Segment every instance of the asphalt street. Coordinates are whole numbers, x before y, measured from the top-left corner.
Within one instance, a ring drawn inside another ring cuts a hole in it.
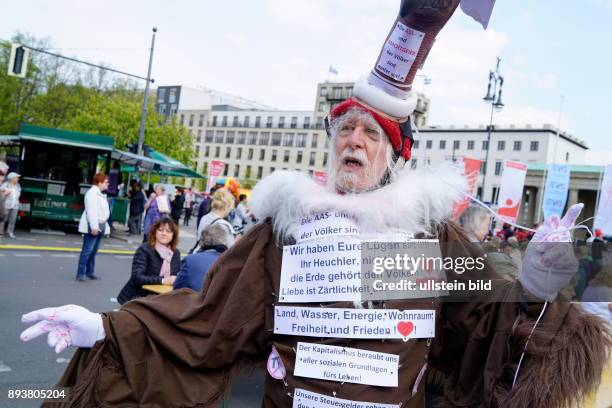
[[[41,400],[8,400],[7,393],[9,389],[48,389],[54,385],[61,375],[74,351],[70,348],[58,355],[46,345],[46,338],[42,337],[25,344],[19,340],[19,333],[28,326],[19,321],[22,314],[35,309],[74,303],[94,311],[106,311],[119,308],[115,298],[129,277],[132,257],[123,251],[131,251],[138,247],[141,237],[133,237],[131,244],[127,239],[105,239],[101,248],[111,253],[100,253],[96,260],[96,272],[102,279],[97,281],[78,282],[74,280],[79,253],[73,250],[81,246],[81,238],[79,234],[49,235],[17,231],[15,240],[0,239],[0,356],[0,407],[30,407],[39,406]],[[232,389],[229,407],[259,407],[264,375],[262,371],[246,376],[239,377]],[[182,232],[184,239],[179,247],[184,255],[196,240],[193,227]],[[47,247],[66,248],[62,251],[38,250]],[[2,247],[8,244],[28,249],[7,249]]]

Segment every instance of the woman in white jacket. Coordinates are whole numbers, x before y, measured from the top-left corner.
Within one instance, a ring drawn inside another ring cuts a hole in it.
[[[95,272],[95,259],[102,237],[110,233],[110,229],[107,221],[110,215],[110,211],[106,197],[103,193],[108,187],[109,183],[107,174],[99,173],[94,176],[92,186],[85,195],[85,210],[82,215],[79,224],[79,232],[83,234],[83,245],[79,260],[76,281],[84,281],[88,278],[93,280],[99,279]]]

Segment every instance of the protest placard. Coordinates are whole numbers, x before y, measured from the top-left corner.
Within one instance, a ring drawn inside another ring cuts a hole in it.
[[[399,356],[397,355],[347,347],[343,347],[302,342],[298,342],[297,347],[294,375],[303,377],[314,378],[333,381],[354,383],[377,386],[398,387]]]
[[[430,338],[435,336],[435,310],[427,310],[367,309],[275,306],[274,327],[274,333],[279,334],[325,338],[385,339],[395,339]]]

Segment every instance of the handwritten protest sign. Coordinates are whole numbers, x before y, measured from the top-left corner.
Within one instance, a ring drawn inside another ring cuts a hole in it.
[[[400,408],[400,404],[389,404],[369,402],[356,401],[332,397],[317,393],[298,388],[297,387],[294,391],[292,408],[340,408],[344,407],[349,408]]]
[[[398,372],[399,356],[397,355],[353,348],[310,343],[298,342],[297,347],[294,375],[304,377],[377,386],[398,387]]]
[[[274,333],[278,334],[324,338],[386,339],[395,339],[430,338],[435,337],[435,310],[405,310],[401,311],[396,309],[359,309],[308,307],[275,306],[274,325]]]

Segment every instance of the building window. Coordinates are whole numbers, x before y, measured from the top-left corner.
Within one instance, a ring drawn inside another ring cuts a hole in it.
[[[238,134],[237,140],[237,144],[245,144],[246,140],[246,132],[242,131],[239,131]]]
[[[229,168],[230,167],[226,165],[227,166],[224,166],[223,175],[225,178],[228,174]]]
[[[164,104],[160,104],[158,108],[158,113],[162,115],[165,115],[166,105]]]
[[[243,126],[245,127],[249,127],[250,123],[249,124],[250,120],[249,116],[245,116],[243,120]]]
[[[285,118],[286,117],[282,116],[279,118],[278,127],[280,128],[284,128],[285,124]]]
[[[294,134],[292,133],[285,133],[284,135],[283,142],[283,146],[290,147],[294,146],[293,145],[294,139]]]
[[[269,142],[270,134],[269,132],[261,132],[259,138],[259,145],[262,145],[267,146]]]
[[[468,140],[467,145],[467,150],[474,150],[475,146],[475,141],[473,140]]]
[[[158,101],[163,101],[165,98],[165,94],[166,88],[159,88],[158,91]]]
[[[325,102],[319,102],[318,107],[318,111],[320,112],[324,112],[325,110]]]
[[[239,118],[238,116],[234,116],[233,119],[232,126],[234,127],[238,127],[239,125]]]
[[[207,130],[205,136],[205,142],[207,143],[211,143],[213,142],[214,132],[213,130]]]
[[[498,141],[497,150],[500,151],[504,151],[505,149],[505,141],[501,140]]]
[[[305,133],[298,133],[297,135],[295,147],[306,147],[306,142],[307,134]]]
[[[482,143],[482,150],[487,150],[488,148],[488,141],[486,140],[485,139]]]
[[[262,178],[263,172],[263,168],[262,166],[258,166],[257,174],[257,178],[260,179]]]
[[[220,146],[216,146],[215,151],[215,158],[219,158],[220,154]]]
[[[217,116],[213,116],[212,121],[212,126],[215,127],[217,126]]]
[[[271,128],[273,124],[273,118],[272,116],[268,116],[267,119],[266,126],[267,128]]]
[[[197,142],[200,143],[201,143],[202,134],[202,130],[200,129],[198,129],[197,134]]]
[[[420,142],[419,140],[415,140],[414,143],[413,147],[414,149],[418,149],[419,147],[419,142]]]
[[[235,140],[235,131],[227,131],[226,142],[226,143],[231,144],[233,144]]]
[[[495,169],[494,174],[499,176],[500,174],[501,176],[502,168],[502,161],[498,160],[497,160],[495,164]]]
[[[320,96],[322,97],[326,97],[328,92],[328,88],[326,87],[321,87],[320,90]]]
[[[487,161],[483,161],[481,165],[480,172],[480,174],[486,174],[487,170]]]
[[[532,141],[530,144],[530,151],[538,151],[539,147],[539,142],[537,141]]]
[[[311,148],[317,148],[318,140],[318,135],[313,133],[311,143]]]
[[[194,120],[194,114],[190,114],[189,119],[189,121],[188,126],[191,127],[193,126]]]
[[[241,159],[242,153],[242,149],[240,146],[237,150],[236,159]]]
[[[223,131],[216,131],[215,138],[215,143],[223,143],[224,138],[225,134],[225,132]]]
[[[256,116],[255,121],[255,127],[257,128],[261,127],[261,118],[260,116]]]
[[[284,150],[283,161],[285,163],[289,162],[290,155],[290,151],[288,150]]]
[[[225,158],[228,159],[230,158],[231,154],[231,147],[226,147],[226,151]]]
[[[453,149],[456,150],[460,149],[460,141],[458,140],[454,140],[453,143]]]
[[[426,149],[431,149],[432,147],[432,142],[433,144],[432,140],[427,140],[426,143]]]
[[[247,165],[246,167],[245,176],[246,179],[250,179],[252,175],[252,167],[251,165]]]
[[[303,156],[303,152],[300,150],[297,152],[296,163],[302,163]]]
[[[443,150],[446,148],[446,140],[440,140],[439,143],[439,147],[442,151]]]
[[[184,124],[184,119],[185,115],[183,114],[181,114],[180,117],[180,124]]]
[[[169,92],[169,96],[168,101],[170,103],[175,103],[176,101],[176,93],[177,89],[175,88],[170,88]]]
[[[317,129],[319,129],[323,128],[323,117],[317,117],[316,126]]]
[[[565,161],[568,162],[569,162],[570,154],[569,152],[566,152]]]
[[[257,132],[249,132],[248,143],[250,145],[256,145],[257,143]]]
[[[226,127],[227,127],[227,116],[223,116],[222,119],[222,121],[221,126]]]
[[[273,132],[272,135],[271,145],[274,146],[279,146],[281,145],[281,141],[282,135],[280,132]]]
[[[411,161],[411,167],[412,169],[416,169],[417,167],[417,158],[412,158]]]
[[[203,126],[204,122],[204,114],[200,114],[199,117],[198,126],[201,127]]]
[[[199,157],[200,146],[196,146],[195,153],[196,153],[196,157]]]
[[[514,141],[513,148],[514,151],[520,151],[522,147],[522,142],[520,141]]]
[[[310,154],[309,163],[310,166],[314,166],[315,164],[316,153],[315,152],[311,152]]]
[[[352,97],[353,89],[353,87],[347,87],[346,90],[347,96],[345,97],[349,98]]]
[[[247,160],[251,160],[253,159],[254,149],[249,147],[248,152]]]
[[[342,88],[340,87],[333,87],[332,90],[333,94],[333,98],[336,99],[342,99]]]
[[[297,118],[298,120],[297,116],[293,116],[291,119],[290,128],[297,128]]]
[[[325,139],[325,143],[324,145],[325,149],[328,149],[329,147],[330,139],[326,137]]]
[[[306,129],[310,128],[310,120],[311,118],[307,116],[307,117],[304,118],[303,128]]]
[[[239,177],[240,167],[239,163],[238,165],[237,163],[234,168],[234,177],[237,178]]]
[[[272,161],[277,161],[277,151],[275,148],[273,151],[272,149],[271,160]]]
[[[210,146],[205,146],[205,155],[207,158],[210,154]]]
[[[261,161],[265,160],[265,149],[260,149],[260,151],[259,160]]]
[[[324,154],[323,162],[323,166],[325,167],[327,166],[328,158],[328,154],[326,151]]]

